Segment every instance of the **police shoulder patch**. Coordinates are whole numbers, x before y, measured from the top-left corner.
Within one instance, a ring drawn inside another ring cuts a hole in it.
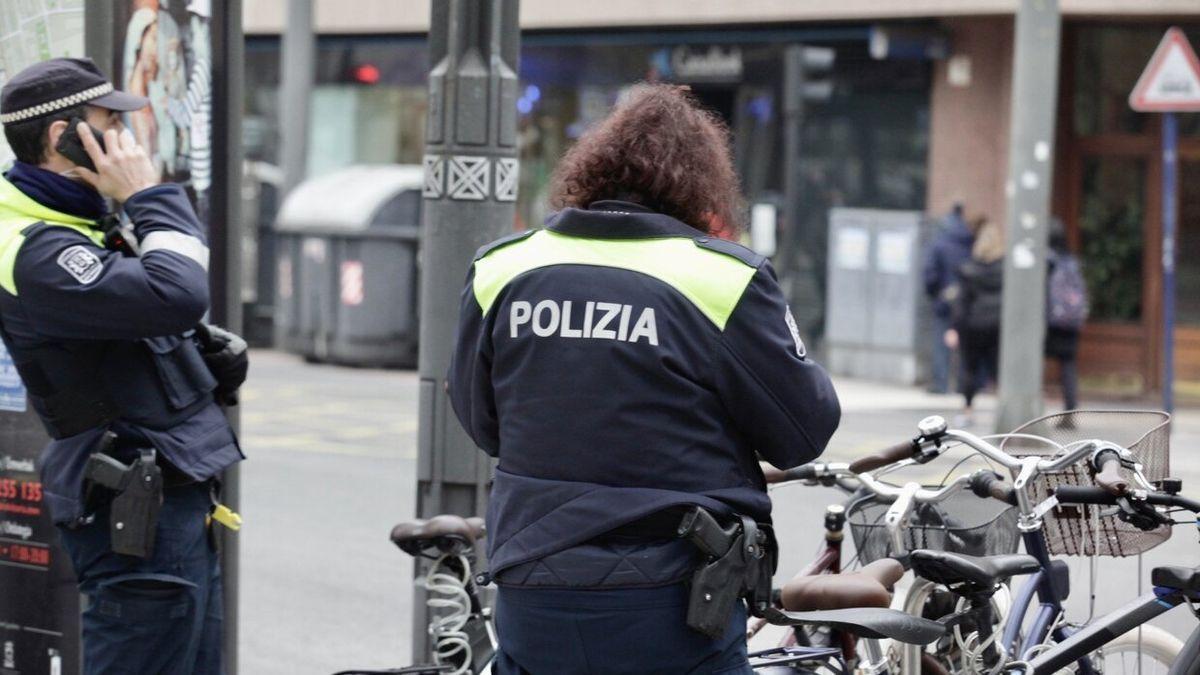
[[[474,260],[479,260],[495,250],[524,239],[534,234],[537,230],[530,229],[508,235],[487,244],[479,248],[474,256]]]
[[[103,269],[103,263],[96,254],[83,245],[76,245],[64,249],[57,258],[57,264],[66,271],[82,285],[90,284],[98,278]]]
[[[697,246],[735,258],[751,267],[757,268],[766,260],[765,256],[757,253],[752,250],[734,242],[714,237],[702,236],[693,240]]]

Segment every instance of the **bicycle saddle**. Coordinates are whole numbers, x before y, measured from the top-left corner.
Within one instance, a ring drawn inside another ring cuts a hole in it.
[[[1003,580],[1019,574],[1029,574],[1040,570],[1039,562],[1031,556],[1019,554],[978,557],[931,550],[916,550],[911,553],[912,568],[920,576],[930,581],[952,587],[966,586],[967,592],[990,590]]]
[[[783,609],[795,611],[827,610],[866,607],[887,608],[891,602],[890,588],[905,574],[904,567],[896,560],[885,558],[873,562],[856,571],[833,574],[798,576],[789,581],[781,588],[780,595]]]
[[[909,644],[922,645],[936,641],[945,634],[945,626],[935,621],[910,615],[896,610],[875,608],[861,608],[803,612],[786,612],[771,608],[764,615],[770,624],[790,626],[809,624],[825,625],[866,638],[877,639],[889,638]]]
[[[1154,586],[1163,588],[1174,589],[1190,593],[1200,592],[1200,568],[1176,567],[1159,567],[1152,570],[1152,582]]]
[[[390,540],[409,555],[417,555],[426,550],[435,548],[447,553],[459,544],[464,548],[471,548],[485,533],[484,519],[477,517],[466,518],[450,514],[443,514],[427,519],[415,519],[397,524],[391,531]]]

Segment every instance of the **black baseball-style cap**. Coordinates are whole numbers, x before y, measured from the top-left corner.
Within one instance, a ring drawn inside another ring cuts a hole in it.
[[[55,58],[34,64],[20,71],[0,89],[0,125],[33,119],[85,103],[111,110],[126,112],[138,110],[149,104],[149,99],[116,90],[90,58]]]

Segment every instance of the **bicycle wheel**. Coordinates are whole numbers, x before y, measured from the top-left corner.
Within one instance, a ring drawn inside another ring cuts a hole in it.
[[[1092,656],[1093,667],[1100,673],[1106,675],[1165,675],[1182,650],[1184,644],[1180,640],[1161,628],[1150,625],[1141,626],[1140,641],[1137,628],[1113,640],[1095,652]],[[1074,674],[1077,670],[1077,665],[1060,671],[1061,675]]]

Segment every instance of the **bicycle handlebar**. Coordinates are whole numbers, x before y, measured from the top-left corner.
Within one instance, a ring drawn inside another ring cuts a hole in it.
[[[970,476],[960,476],[953,481],[939,488],[928,488],[922,487],[912,492],[912,498],[915,503],[934,503],[942,501],[949,497],[953,492],[967,485],[970,481]],[[906,494],[907,486],[901,487],[879,481],[869,474],[862,474],[857,477],[862,485],[884,501],[892,501]]]
[[[816,468],[821,465],[814,463],[810,463],[784,470],[778,469],[766,462],[759,462],[759,466],[762,471],[767,484],[777,484],[801,480],[814,480],[818,477]]]
[[[890,447],[877,451],[872,454],[857,459],[849,465],[849,470],[856,474],[872,471],[911,457],[919,451],[921,445],[911,440],[906,440]]]
[[[814,462],[783,471],[764,466],[764,475],[769,483],[775,484],[784,482],[800,480],[819,480],[823,478],[840,479],[847,478],[855,480],[864,488],[886,502],[892,502],[906,492],[904,487],[890,484],[876,479],[868,473],[855,473],[847,463],[826,463]],[[961,476],[954,481],[939,488],[920,488],[913,495],[913,500],[917,503],[931,503],[943,501],[953,492],[969,483],[971,476]]]
[[[1055,495],[1060,503],[1116,506],[1120,497],[1103,488],[1087,486],[1060,486],[1055,489]],[[1177,495],[1159,492],[1147,492],[1143,499],[1138,498],[1134,501],[1156,506],[1179,507],[1200,514],[1200,502]]]

